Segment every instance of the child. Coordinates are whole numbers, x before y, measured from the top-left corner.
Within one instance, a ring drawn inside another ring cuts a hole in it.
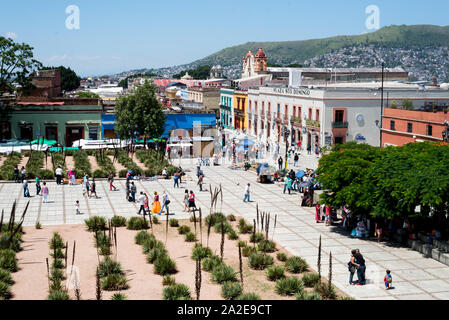
[[[76,211],[76,215],[80,214],[80,205],[78,199],[76,202],[75,209]]]
[[[386,274],[384,278],[384,282],[385,284],[386,290],[389,290],[391,287],[392,282],[392,278],[390,270],[386,270]]]

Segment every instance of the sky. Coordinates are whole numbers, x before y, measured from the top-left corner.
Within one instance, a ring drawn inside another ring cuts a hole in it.
[[[379,26],[423,24],[448,25],[449,0],[424,1],[420,0],[307,0],[245,0],[183,0],[129,0],[125,1],[117,0],[15,0],[1,3],[0,8],[0,35],[13,38],[17,42],[30,44],[34,49],[35,58],[48,66],[69,66],[82,76],[109,74],[141,68],[156,68],[189,63],[227,47],[253,41],[277,41],[302,40],[342,35],[354,35],[375,31],[376,25],[366,25],[366,21],[373,13],[366,13],[367,6],[374,5],[379,9]],[[75,19],[74,11],[65,11],[75,5],[79,10],[79,20]],[[79,21],[79,29],[75,22]]]

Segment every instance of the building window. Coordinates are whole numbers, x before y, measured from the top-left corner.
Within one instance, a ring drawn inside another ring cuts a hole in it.
[[[262,101],[262,108],[261,113],[264,114],[264,101]]]
[[[98,127],[89,127],[89,140],[97,140],[98,138]]]
[[[312,120],[312,108],[309,108],[309,112],[308,117],[309,120]]]
[[[58,128],[55,126],[46,126],[45,131],[45,136],[47,140],[58,140]]]
[[[412,123],[408,123],[407,126],[407,131],[408,133],[412,133],[413,131],[413,124]]]
[[[258,104],[256,100],[254,104],[255,104],[255,109],[254,113],[257,114],[258,112]]]
[[[0,122],[0,140],[7,139],[11,139],[11,123],[9,122]]]
[[[344,122],[344,110],[336,110],[335,113],[335,119],[334,121],[338,123],[340,123]]]
[[[271,102],[268,102],[268,113],[271,114]]]
[[[20,135],[22,140],[33,140],[33,126],[31,125],[22,125],[24,126],[20,126]]]
[[[287,119],[288,115],[288,106],[286,103],[285,107],[285,111],[284,118]]]
[[[432,136],[432,125],[427,125],[426,132],[426,133],[428,136]]]
[[[390,123],[390,130],[395,130],[395,121],[391,120]]]
[[[298,108],[298,117],[301,118],[302,118],[302,116],[301,111],[302,113],[301,109],[302,109],[300,105]]]
[[[320,113],[318,109],[316,111],[316,119],[314,120],[319,121],[320,119]]]

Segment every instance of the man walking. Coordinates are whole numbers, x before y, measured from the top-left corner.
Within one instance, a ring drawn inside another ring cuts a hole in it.
[[[95,198],[98,199],[98,197],[96,191],[96,185],[95,180],[93,177],[92,182],[90,188],[91,192],[89,198],[91,198],[93,194],[95,194]]]
[[[243,202],[247,202],[246,201],[250,202],[250,184],[249,182],[245,188],[245,190]]]
[[[282,170],[283,163],[283,159],[281,155],[278,159],[278,162],[279,170]]]
[[[165,190],[164,191],[162,197],[162,205],[161,209],[159,213],[160,214],[164,212],[164,208],[167,209],[167,213],[168,211],[168,205],[170,202],[168,198],[168,196]]]
[[[294,160],[294,166],[297,167],[298,167],[298,165],[299,157],[297,153],[295,153]]]
[[[36,183],[36,196],[39,195],[40,191],[41,191],[40,180],[38,176],[37,175],[35,179]]]
[[[17,184],[20,181],[19,176],[19,170],[17,166],[17,164],[14,168],[14,180]]]
[[[138,199],[140,206],[139,210],[137,214],[140,215],[141,211],[143,211],[144,216],[145,214],[145,205],[146,197],[142,191],[141,190],[140,195]]]
[[[61,185],[62,183],[62,174],[63,172],[61,166],[57,166],[59,167],[55,170],[56,181],[57,185]]]
[[[136,202],[135,195],[137,191],[137,189],[134,183],[135,182],[131,182],[130,190],[131,194],[131,196],[132,200],[130,201],[135,202],[135,200]]]
[[[204,177],[205,176],[201,173],[198,178],[198,182],[197,184],[199,185],[200,191],[203,191],[202,188],[203,181]]]
[[[366,268],[365,261],[362,254],[361,254],[359,249],[355,249],[354,254],[355,259],[356,263],[355,264],[357,267],[357,274],[358,280],[356,284],[357,285],[365,285],[366,282],[365,275]]]
[[[174,178],[174,188],[176,188],[176,185],[179,189],[179,183],[178,178],[179,180],[178,170],[176,173],[175,171]]]
[[[26,179],[24,179],[23,185],[24,193],[24,197],[31,197],[30,194],[28,187],[28,180]]]

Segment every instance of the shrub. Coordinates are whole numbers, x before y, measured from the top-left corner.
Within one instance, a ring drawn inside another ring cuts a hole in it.
[[[250,268],[257,270],[262,270],[271,265],[274,263],[274,259],[271,256],[260,253],[255,252],[250,255],[248,260]]]
[[[239,218],[239,231],[242,235],[243,234],[251,233],[253,229],[253,226],[249,224],[247,224],[245,220],[241,218],[240,220]]]
[[[307,273],[303,275],[302,280],[305,286],[308,287],[313,287],[318,283],[320,279],[318,274],[316,273]]]
[[[168,252],[164,249],[159,248],[155,248],[151,250],[150,251],[147,256],[147,262],[152,264],[155,261],[159,258],[163,256],[168,256]]]
[[[185,225],[181,225],[183,226],[179,226],[178,229],[178,233],[181,235],[183,235],[189,232],[190,232],[190,227]]]
[[[221,294],[224,299],[228,300],[232,300],[236,298],[240,295],[242,294],[243,289],[240,283],[238,282],[232,282],[226,281],[228,282],[223,283],[221,290]]]
[[[193,242],[197,240],[196,237],[196,236],[193,232],[189,232],[185,234],[185,241],[188,242]]]
[[[107,222],[105,218],[103,217],[97,216],[95,216],[85,220],[85,223],[89,231],[93,232],[94,231],[104,230],[108,229],[106,227]]]
[[[142,230],[147,229],[149,228],[149,224],[148,220],[144,219],[140,217],[131,217],[127,222],[127,229],[132,230]]]
[[[101,245],[99,249],[99,254],[103,256],[108,256],[112,254],[111,247],[112,246],[106,245]]]
[[[163,300],[191,300],[190,290],[189,289],[186,285],[182,284],[176,284],[165,287],[163,290]]]
[[[211,249],[207,247],[203,247],[201,243],[196,243],[192,251],[192,256],[190,257],[194,260],[199,260],[203,259],[207,257],[211,257],[213,254]]]
[[[228,239],[231,240],[237,240],[239,237],[235,230],[233,230],[233,229],[229,231],[228,234]]]
[[[336,299],[337,297],[336,291],[334,286],[327,283],[322,282],[318,282],[314,287],[315,292],[321,295],[322,298],[329,299]]]
[[[261,298],[258,294],[254,293],[246,293],[237,297],[236,300],[261,300]]]
[[[222,224],[223,224],[223,229],[224,233],[228,233],[232,230],[232,226],[225,220],[224,219],[223,223],[222,222],[218,222],[214,225],[214,229],[216,233],[221,233],[222,231]]]
[[[60,279],[54,279],[56,280],[52,280],[50,284],[50,292],[53,291],[65,290],[65,286],[62,284],[62,280]]]
[[[62,290],[52,290],[49,295],[48,294],[47,300],[70,300],[70,298],[67,292],[68,291]]]
[[[213,268],[212,273],[212,282],[221,284],[227,281],[237,281],[236,274],[236,273],[232,267],[228,266],[223,263]]]
[[[123,169],[119,171],[119,178],[125,178],[127,174],[128,170],[127,169]]]
[[[95,178],[107,178],[109,176],[109,172],[102,169],[98,169],[94,171],[93,176]]]
[[[246,241],[238,241],[237,245],[238,247],[242,247],[243,248],[247,246],[247,245]]]
[[[227,220],[232,222],[235,221],[236,221],[236,217],[232,214],[231,214],[227,216]]]
[[[52,239],[49,242],[50,249],[54,250],[55,248],[58,249],[58,248],[60,249],[65,248],[65,244],[63,239],[62,238],[59,234],[60,233],[55,232],[53,235]]]
[[[111,300],[128,300],[127,296],[124,294],[120,293],[116,293],[112,295]]]
[[[8,231],[4,232],[0,235],[0,250],[7,249],[11,249],[15,251],[15,252],[19,252],[21,249],[20,247],[22,242],[21,237],[22,237],[21,233],[17,233],[12,237],[10,242],[10,240],[11,232]]]
[[[65,256],[61,248],[57,248],[57,249],[51,251],[50,255],[54,258],[62,259],[66,257]]]
[[[292,273],[301,273],[307,270],[308,266],[307,262],[303,259],[300,257],[294,256],[296,257],[292,257],[288,258],[285,264],[287,271],[291,272]]]
[[[113,227],[122,227],[126,226],[126,218],[121,216],[115,216],[111,219],[111,223]]]
[[[142,249],[144,254],[145,254],[149,253],[152,249],[156,248],[163,249],[165,248],[165,246],[163,242],[159,241],[153,237],[154,238],[147,239],[143,244]]]
[[[296,299],[299,300],[322,300],[322,298],[320,294],[316,292],[312,292],[308,293],[305,291],[301,291],[300,293],[296,295]]]
[[[242,255],[245,257],[249,257],[252,254],[256,252],[256,249],[254,247],[246,246],[247,247],[243,247],[242,251]]]
[[[0,282],[0,300],[4,300],[8,299],[12,297],[12,294],[10,288],[11,286],[8,284],[1,281]]]
[[[50,279],[51,281],[64,280],[65,278],[63,271],[61,269],[53,268],[52,268],[50,272]]]
[[[62,259],[54,259],[52,263],[52,268],[55,268],[60,269],[64,268],[64,264]]]
[[[189,221],[192,222],[199,222],[199,217],[190,216]]]
[[[280,252],[278,253],[277,254],[277,259],[282,262],[285,262],[287,259],[287,255],[285,253],[281,252]]]
[[[157,224],[159,224],[159,218],[156,216],[152,216],[152,223]]]
[[[145,241],[153,238],[154,240],[154,236],[153,236],[146,231],[144,230],[143,230],[136,234],[135,239],[135,243],[142,246]]]
[[[12,278],[11,273],[7,270],[3,269],[0,269],[0,282],[6,283],[6,284],[10,285],[14,284],[14,280]]]
[[[41,222],[36,222],[35,227],[35,229],[42,229],[42,227],[40,223]]]
[[[111,274],[118,274],[123,275],[124,273],[123,271],[120,263],[113,260],[109,257],[105,257],[100,263],[99,265],[98,272],[99,276],[103,278]]]
[[[163,286],[171,286],[176,284],[175,278],[169,275],[165,275],[162,282]]]
[[[272,281],[276,281],[277,280],[285,277],[284,272],[285,270],[283,266],[273,266],[268,268],[266,272],[266,273],[268,280]]]
[[[258,250],[262,252],[274,252],[276,249],[276,245],[273,241],[269,240],[263,240],[258,243]]]
[[[296,294],[300,294],[304,289],[304,285],[303,282],[296,277],[287,277],[289,278],[285,278],[277,280],[276,283],[275,289],[278,294],[285,296],[292,296]]]
[[[215,213],[208,215],[205,219],[206,226],[207,225],[215,225],[220,222],[225,221],[226,221],[226,216],[221,213]]]
[[[5,250],[0,250],[0,268],[7,270],[11,272],[15,272],[18,271],[18,265],[15,251],[10,249],[3,249]]]
[[[124,275],[117,273],[113,273],[108,275],[102,280],[102,289],[107,291],[124,290],[128,288],[128,286],[127,281]]]
[[[47,179],[53,179],[54,177],[54,176],[53,172],[47,169],[42,169],[40,170],[39,171],[39,175],[40,179],[46,180]]]
[[[173,218],[169,220],[169,223],[170,227],[179,227],[179,221],[176,219]]]
[[[172,274],[176,273],[177,272],[176,268],[176,264],[171,258],[166,255],[164,255],[155,260],[154,265],[154,273],[161,275]]]
[[[215,255],[213,255],[213,256],[205,258],[202,261],[202,267],[204,271],[210,272],[216,267],[224,264],[224,263],[219,256]]]
[[[256,234],[251,234],[250,237],[250,242],[253,243],[257,243],[265,239],[264,235],[261,233],[254,233]]]

